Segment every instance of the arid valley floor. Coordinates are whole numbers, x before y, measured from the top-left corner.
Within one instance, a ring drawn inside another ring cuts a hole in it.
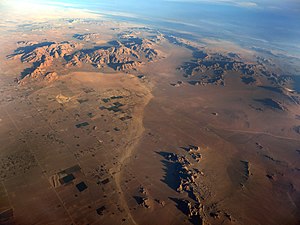
[[[27,24],[1,22],[0,86],[0,224],[102,225],[121,224],[157,225],[202,224],[300,225],[300,90],[294,90],[300,72],[299,63],[296,58],[245,48],[230,42],[213,39],[203,39],[198,42],[185,39],[177,33],[129,23],[108,21],[100,18],[83,19],[65,18]]]

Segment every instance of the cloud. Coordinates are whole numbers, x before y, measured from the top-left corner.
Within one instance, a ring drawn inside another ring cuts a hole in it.
[[[244,7],[249,8],[258,7],[258,4],[255,2],[246,1],[240,0],[213,0],[215,1],[207,0],[166,0],[164,1],[173,2],[180,2],[184,3],[188,2],[199,3],[203,3],[218,4],[231,5],[240,7]]]
[[[50,19],[73,18],[98,18],[102,16],[94,13],[90,10],[80,9],[73,7],[64,8],[60,3],[60,5],[48,5],[43,1],[39,2],[36,0],[26,0],[28,1],[20,0],[3,0],[0,4],[0,14],[7,20],[11,20],[17,22],[24,23],[24,21],[34,21],[36,22],[47,21]]]
[[[206,3],[210,4],[229,5],[238,7],[251,8],[264,9],[273,10],[277,10],[282,11],[282,10],[286,11],[288,10],[292,12],[300,12],[300,0],[162,0],[168,2],[195,3]]]
[[[257,3],[253,2],[240,2],[236,3],[236,4],[242,7],[258,7]]]

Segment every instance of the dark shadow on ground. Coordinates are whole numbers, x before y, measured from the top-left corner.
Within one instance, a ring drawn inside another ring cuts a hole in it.
[[[184,214],[187,216],[188,216],[190,222],[194,225],[203,225],[203,221],[201,217],[198,215],[190,215],[190,210],[188,204],[190,203],[187,200],[183,199],[176,198],[170,197],[168,198],[176,203],[177,210],[178,209]]]
[[[155,152],[165,158],[164,159],[160,161],[163,163],[165,175],[161,181],[168,185],[171,188],[176,191],[178,187],[180,184],[180,180],[178,174],[178,170],[180,167],[181,166],[180,163],[176,162],[176,158],[175,154],[167,152],[159,151],[161,152]]]

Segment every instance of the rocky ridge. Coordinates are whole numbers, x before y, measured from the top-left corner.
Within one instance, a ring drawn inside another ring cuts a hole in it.
[[[26,69],[21,73],[20,80],[27,79],[39,80],[54,72],[52,67],[55,61],[67,67],[80,67],[84,64],[89,64],[96,68],[111,67],[113,70],[126,72],[135,71],[143,64],[151,62],[164,58],[164,54],[160,51],[156,49],[158,43],[161,37],[153,36],[149,39],[139,37],[133,34],[122,33],[117,40],[110,41],[106,46],[95,46],[92,48],[85,48],[84,44],[80,44],[76,42],[71,42],[67,41],[61,42],[44,42],[38,43],[26,41],[19,41],[17,45],[21,46],[12,54],[7,56],[8,59],[18,59],[23,63],[32,63],[31,67]],[[78,33],[75,38],[82,40],[87,40],[96,39],[100,36],[97,34],[92,33],[80,35]],[[51,78],[47,77],[46,80],[54,80]]]
[[[246,84],[259,84],[259,76],[263,75],[274,82],[278,83],[279,79],[279,75],[276,74],[269,71],[264,64],[253,63],[243,62],[237,54],[233,53],[229,53],[225,55],[218,53],[207,53],[205,50],[201,51],[194,52],[194,61],[183,63],[185,64],[178,68],[183,71],[185,77],[189,78],[193,78],[190,84],[199,85],[203,85],[212,84],[225,86],[225,77],[228,72],[239,72],[241,75],[241,80]]]
[[[73,38],[75,38],[79,40],[86,41],[90,41],[98,39],[102,36],[101,35],[96,33],[87,33],[83,34],[77,34],[73,35]]]
[[[175,168],[168,172],[174,177],[176,184],[173,188],[183,197],[177,198],[170,198],[175,202],[178,209],[188,217],[189,221],[193,224],[219,224],[222,220],[222,224],[230,224],[235,220],[228,212],[221,210],[217,204],[207,204],[206,199],[208,199],[211,194],[207,187],[203,186],[201,181],[206,175],[201,171],[200,167],[202,160],[202,155],[203,149],[195,145],[189,145],[180,148],[185,151],[183,154],[178,154],[170,152],[159,152],[166,160],[166,165],[173,164],[168,168]],[[244,170],[250,174],[248,164],[245,164]]]
[[[275,87],[284,88],[290,86],[290,84],[295,82],[295,75],[285,72],[278,66],[276,64],[272,57],[264,56],[257,52],[253,53],[252,59],[246,59],[241,55],[237,53],[228,51],[218,52],[198,43],[191,42],[181,38],[171,35],[165,35],[165,37],[169,42],[179,46],[184,47],[192,51],[193,56],[191,60],[187,61],[177,68],[178,70],[183,72],[183,76],[187,79],[187,83],[194,85],[200,85],[204,86],[209,85],[216,85],[225,86],[227,75],[233,72],[238,73],[241,81],[247,85],[252,85],[259,86],[263,83],[266,83],[271,86]]]
[[[71,42],[46,42],[38,43],[24,42],[20,42],[26,46],[20,47],[11,55],[7,56],[8,59],[19,59],[23,63],[28,63],[32,64],[32,67],[25,69],[22,73],[20,79],[27,78],[29,77],[35,79],[44,78],[48,79],[50,75],[47,71],[48,69],[53,63],[55,59],[63,58],[70,54],[73,51],[81,45]]]

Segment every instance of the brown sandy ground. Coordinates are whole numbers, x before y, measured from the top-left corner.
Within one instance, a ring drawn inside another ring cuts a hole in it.
[[[175,161],[164,156],[171,154],[187,157],[191,163],[187,169],[199,170],[196,182],[195,192],[200,194],[200,203],[203,207],[200,211],[203,224],[297,224],[299,220],[299,154],[297,150],[300,146],[299,135],[291,129],[297,122],[296,116],[299,112],[299,105],[294,105],[287,96],[244,84],[236,79],[236,75],[229,76],[227,86],[196,86],[182,85],[178,87],[167,86],[168,81],[181,79],[177,71],[164,71],[163,66],[158,65],[152,76],[159,81],[153,91],[154,97],[145,109],[144,124],[146,131],[137,148],[134,158],[126,168],[128,176],[124,178],[128,202],[138,223],[143,224],[199,224],[193,220],[193,216],[184,216],[191,212],[185,209],[182,199],[187,200],[194,205],[196,201],[190,196],[189,192],[178,192],[179,183],[181,174],[185,172],[178,168]],[[282,112],[257,103],[252,99],[261,98],[267,96],[286,102],[287,110]],[[147,192],[147,197],[152,204],[149,209],[142,206],[136,206],[136,200],[131,196],[144,196],[139,191],[141,185]],[[182,148],[190,145],[200,146],[202,158],[197,162]],[[257,111],[253,106],[262,107],[263,111]],[[161,65],[169,65],[165,60]],[[134,180],[130,174],[135,174]],[[162,79],[161,73],[166,75]],[[164,202],[164,207],[159,203]]]
[[[116,223],[133,224],[123,199],[119,181],[122,167],[124,162],[129,155],[133,145],[144,130],[141,121],[143,109],[151,97],[149,90],[140,83],[137,78],[129,75],[119,74],[82,73],[78,72],[63,77],[51,85],[41,86],[22,87],[11,90],[5,90],[6,96],[10,93],[14,99],[3,104],[1,108],[1,177],[3,194],[1,199],[6,200],[5,206],[13,207],[16,224],[68,224],[73,223],[80,224],[93,223],[110,224],[114,221]],[[99,108],[115,106],[114,103],[122,104],[116,112]],[[87,188],[81,192],[75,187],[82,182],[86,183]],[[74,177],[72,181],[62,181],[68,174]],[[103,212],[96,211],[103,208]],[[103,101],[110,98],[109,102]]]
[[[191,65],[191,60],[195,60],[195,52],[188,45],[162,41],[156,48],[165,54],[159,60],[139,66],[128,74],[116,72],[111,68],[96,68],[90,64],[79,67],[65,67],[62,58],[60,63],[55,63],[48,68],[58,73],[57,79],[48,79],[20,84],[14,81],[31,63],[5,59],[13,52],[25,28],[17,28],[12,32],[2,27],[6,31],[0,38],[4,46],[1,53],[0,139],[1,143],[0,162],[1,178],[0,193],[1,213],[9,218],[12,208],[16,224],[219,224],[297,224],[299,220],[299,124],[300,113],[297,93],[282,91],[285,84],[275,89],[270,80],[258,73],[262,67],[247,65],[252,59],[250,53],[227,43],[225,50],[213,41],[210,56]],[[96,45],[102,45],[115,38],[124,31],[126,36],[133,27],[98,21],[78,21],[69,23],[62,22],[58,27],[38,23],[29,28],[30,36],[23,36],[24,40],[42,42],[49,36],[56,42],[75,40],[73,34],[84,34],[87,27],[102,36],[90,35],[79,36],[78,41],[84,43],[89,49]],[[216,60],[215,52],[226,54],[237,51],[246,61],[236,65],[237,71],[227,71],[221,76],[215,76],[214,69],[222,69],[220,65],[214,64],[205,68],[205,74],[198,71],[199,64]],[[245,68],[258,81],[248,83],[249,75],[242,73]],[[275,85],[281,85],[282,80],[270,73]],[[139,36],[147,33],[138,29]]]

